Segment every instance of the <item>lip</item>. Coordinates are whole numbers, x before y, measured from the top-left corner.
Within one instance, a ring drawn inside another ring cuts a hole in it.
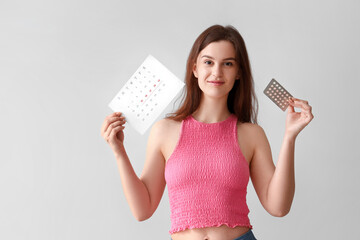
[[[215,85],[215,86],[219,86],[223,84],[224,84],[224,82],[218,81],[208,81],[209,83]]]

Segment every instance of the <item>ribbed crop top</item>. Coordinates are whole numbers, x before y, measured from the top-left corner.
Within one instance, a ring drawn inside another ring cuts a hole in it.
[[[246,201],[247,187],[249,180],[249,166],[239,146],[237,138],[237,115],[231,114],[226,120],[216,123],[207,123],[199,122],[190,115],[181,122],[180,134],[179,139],[173,152],[167,162],[165,168],[165,178],[167,185],[171,213],[170,217],[171,221],[171,225],[170,234],[188,229],[220,226],[224,224],[229,227],[244,226],[248,227],[252,229],[248,216],[249,210]]]

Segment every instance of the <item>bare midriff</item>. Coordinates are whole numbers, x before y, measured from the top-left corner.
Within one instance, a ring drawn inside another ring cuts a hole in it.
[[[237,238],[249,231],[249,227],[244,227],[238,226],[234,228],[229,227],[225,225],[222,225],[218,227],[212,227],[193,229],[187,229],[183,231],[174,233],[171,236],[172,240],[232,240]]]

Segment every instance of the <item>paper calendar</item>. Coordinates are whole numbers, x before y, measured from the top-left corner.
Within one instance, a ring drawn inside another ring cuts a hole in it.
[[[152,125],[167,106],[185,85],[184,82],[179,79],[154,57],[149,55],[109,104],[109,107],[115,112],[122,112],[122,114],[126,119],[126,121],[134,127],[140,134],[144,134],[148,128]]]

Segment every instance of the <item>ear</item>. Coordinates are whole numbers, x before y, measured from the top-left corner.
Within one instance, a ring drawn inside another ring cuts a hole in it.
[[[196,63],[194,63],[193,67],[192,71],[193,69],[193,73],[196,78],[198,78],[197,70],[196,65]]]

